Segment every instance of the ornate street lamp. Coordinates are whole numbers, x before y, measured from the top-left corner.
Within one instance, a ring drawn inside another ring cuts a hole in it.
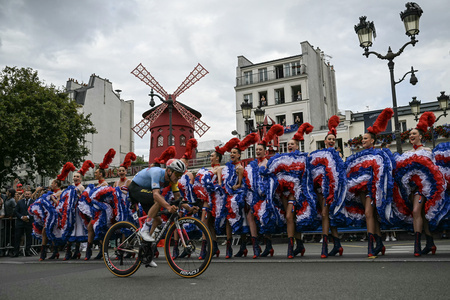
[[[413,100],[410,102],[409,103],[409,104],[411,108],[412,113],[415,117],[415,121],[418,121],[419,117],[418,116],[420,113],[420,109],[421,101],[420,101],[416,99],[418,97],[412,97]]]
[[[443,115],[439,116],[439,117],[436,121],[442,116],[447,116],[446,110],[448,109],[448,105],[449,99],[450,97],[447,95],[445,95],[445,91],[441,91],[441,95],[437,97],[437,99],[439,103],[440,109],[444,112]]]
[[[255,121],[258,127],[262,125],[264,122],[265,110],[258,106],[255,110],[254,112],[255,116]]]
[[[384,60],[388,60],[388,66],[390,74],[392,98],[394,114],[395,132],[397,152],[401,155],[402,149],[400,131],[400,126],[398,118],[398,114],[396,94],[395,85],[403,80],[406,75],[399,81],[397,83],[394,78],[394,58],[400,55],[408,45],[414,46],[419,41],[414,38],[419,32],[419,19],[423,12],[419,5],[413,2],[409,2],[405,4],[407,9],[399,14],[405,26],[406,35],[410,36],[411,40],[402,46],[397,53],[393,53],[390,46],[386,55],[382,55],[374,51],[369,51],[369,49],[372,45],[372,37],[376,38],[376,33],[374,23],[366,20],[366,16],[360,17],[360,23],[354,26],[354,27],[359,39],[360,45],[364,50],[363,55],[367,57],[372,54],[373,54],[380,59]],[[415,77],[413,67],[412,70],[406,74],[412,73],[410,83],[414,85],[417,81],[417,78]]]

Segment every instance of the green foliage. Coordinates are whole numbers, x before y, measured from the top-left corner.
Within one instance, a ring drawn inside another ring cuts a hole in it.
[[[58,89],[53,85],[48,86],[41,82],[36,71],[29,68],[5,67],[0,74],[0,167],[3,168],[3,160],[6,155],[12,158],[12,166],[0,176],[17,176],[11,171],[16,167],[25,163],[28,168],[27,172],[31,178],[34,171],[43,176],[55,177],[67,161],[73,162],[76,166],[81,164],[82,158],[90,152],[85,146],[85,135],[89,133],[97,133],[89,116],[85,116],[78,111],[79,105],[74,101],[70,100],[67,93]]]

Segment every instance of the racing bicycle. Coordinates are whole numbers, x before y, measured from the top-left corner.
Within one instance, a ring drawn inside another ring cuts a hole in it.
[[[164,251],[166,259],[171,269],[180,276],[186,278],[192,278],[201,275],[208,267],[212,258],[212,240],[210,232],[206,226],[199,220],[193,217],[180,217],[178,211],[180,211],[182,204],[187,204],[187,201],[179,200],[172,204],[178,207],[177,212],[172,214],[167,212],[168,220],[160,230],[155,230],[155,242],[147,242],[142,239],[138,233],[144,222],[146,217],[137,218],[140,224],[139,228],[131,222],[125,221],[118,222],[110,227],[104,239],[102,248],[104,261],[109,271],[119,277],[126,277],[130,276],[136,272],[143,263],[148,268],[157,251],[157,244],[164,238]],[[204,258],[199,258],[202,248],[207,251]]]

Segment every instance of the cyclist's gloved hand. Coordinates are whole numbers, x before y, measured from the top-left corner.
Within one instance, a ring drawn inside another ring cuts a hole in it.
[[[177,211],[177,206],[172,205],[172,206],[169,207],[168,211],[171,213],[176,213]]]

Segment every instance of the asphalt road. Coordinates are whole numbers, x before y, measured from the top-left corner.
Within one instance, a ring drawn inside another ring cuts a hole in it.
[[[108,299],[133,299],[146,296],[155,299],[283,299],[290,297],[309,299],[435,299],[450,299],[450,241],[437,241],[438,251],[436,255],[429,255],[416,258],[412,255],[412,242],[387,243],[386,255],[371,259],[366,257],[366,243],[344,243],[344,256],[320,259],[320,243],[306,244],[307,251],[304,257],[297,257],[291,260],[286,259],[286,245],[275,245],[275,257],[254,259],[250,257],[225,260],[223,255],[214,259],[208,270],[196,279],[183,279],[172,272],[163,258],[157,258],[158,268],[142,268],[129,278],[117,278],[106,269],[102,261],[49,261],[39,262],[37,257],[0,258],[0,299],[95,299],[99,298]]]

